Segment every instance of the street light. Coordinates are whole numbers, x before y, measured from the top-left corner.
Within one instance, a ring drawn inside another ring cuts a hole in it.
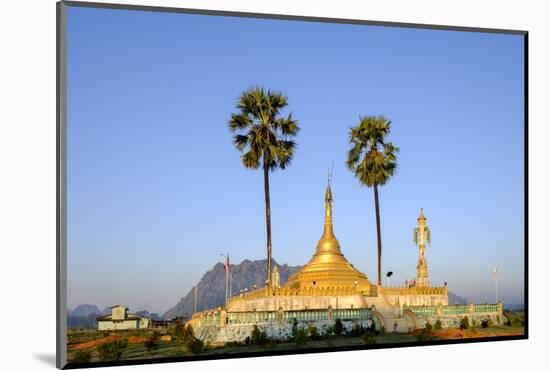
[[[500,271],[498,267],[496,265],[493,270],[494,279],[495,285],[495,301],[498,305],[499,300],[498,299],[498,275]]]
[[[390,286],[390,278],[393,274],[393,272],[392,271],[388,271],[386,275],[387,276],[388,284],[388,289]]]
[[[229,254],[221,254],[219,255],[225,257],[224,270],[225,268],[226,273],[225,292],[225,305],[227,308],[227,305],[229,297],[229,283],[230,265]]]

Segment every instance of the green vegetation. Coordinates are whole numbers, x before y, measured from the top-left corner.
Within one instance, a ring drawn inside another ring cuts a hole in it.
[[[268,344],[269,341],[265,332],[265,331],[260,330],[257,325],[254,325],[252,332],[252,343],[260,345],[264,345]]]
[[[367,332],[362,336],[363,342],[366,346],[370,345],[376,344],[377,341],[374,333],[372,332]]]
[[[342,335],[344,330],[342,322],[340,318],[335,319],[334,330],[335,335],[340,336]]]
[[[124,352],[128,346],[128,340],[125,338],[113,341],[101,344],[98,348],[99,357],[101,361],[114,361],[119,360],[123,357]]]
[[[286,340],[277,340],[269,339],[262,345],[253,343],[252,335],[246,342],[234,342],[219,346],[213,346],[203,342],[194,337],[193,331],[181,324],[168,329],[141,331],[134,332],[124,331],[115,332],[105,338],[102,332],[89,333],[84,337],[79,333],[70,333],[67,338],[69,345],[68,357],[70,363],[82,363],[104,361],[100,355],[99,351],[102,341],[114,339],[109,337],[113,335],[118,340],[128,341],[127,347],[121,350],[120,360],[133,360],[137,359],[203,355],[233,353],[252,353],[260,351],[272,350],[277,351],[291,350],[297,347],[308,349],[320,349],[330,347],[354,346],[361,347],[377,344],[394,344],[436,340],[452,340],[456,338],[452,332],[449,337],[441,337],[437,332],[417,331],[410,333],[378,332],[372,327],[353,326],[348,332],[342,331],[341,335],[334,335],[334,325],[329,326],[322,330],[317,330],[321,337],[316,340],[312,340],[311,334],[313,330],[309,327],[299,328],[296,322],[295,334]],[[520,335],[524,333],[523,329],[511,326],[491,326],[484,329],[481,323],[481,328],[476,328],[475,337],[487,336]],[[86,343],[89,341],[100,341],[97,345],[91,348],[83,349],[70,349],[74,345]],[[154,350],[149,349],[149,345],[145,339],[152,339],[157,344]],[[469,331],[462,331],[462,337],[472,337]],[[161,337],[167,335],[171,336],[171,341],[162,341]],[[433,329],[437,326],[435,322]]]
[[[325,338],[329,338],[333,336],[335,334],[334,329],[334,325],[330,325],[332,326],[329,326],[325,329],[323,337]]]
[[[77,363],[81,364],[83,363],[87,363],[91,361],[92,355],[91,351],[82,350],[80,351],[76,351],[70,361],[72,363]]]
[[[240,95],[237,105],[238,113],[231,114],[229,125],[230,130],[234,133],[233,142],[236,148],[241,152],[246,151],[241,157],[243,165],[249,169],[257,169],[262,167],[264,175],[264,189],[266,212],[267,249],[267,280],[271,279],[270,273],[272,269],[271,246],[271,217],[269,179],[269,172],[278,168],[285,169],[291,162],[296,144],[292,139],[297,135],[299,128],[291,113],[284,117],[280,116],[281,112],[288,104],[287,97],[278,91],[266,90],[262,87],[255,87],[247,90]]]
[[[525,316],[524,311],[519,310],[515,311],[505,310],[503,313],[506,319],[506,325],[508,326],[517,327],[515,328],[524,327],[525,325]]]
[[[436,338],[433,334],[432,326],[427,320],[425,323],[425,327],[418,332],[415,336],[416,340],[419,341],[431,341],[436,340]]]
[[[463,330],[468,329],[468,328],[470,325],[469,320],[467,316],[465,316],[460,320],[459,327],[459,328]]]
[[[294,336],[294,341],[297,347],[298,346],[302,346],[307,343],[309,339],[308,332],[305,328],[297,328],[295,333]]]
[[[434,325],[433,329],[436,330],[441,330],[442,328],[442,323],[440,319],[437,319]]]
[[[391,122],[382,116],[362,116],[358,124],[350,129],[349,140],[352,147],[348,152],[346,164],[359,180],[361,184],[370,187],[374,189],[377,232],[378,270],[378,285],[382,285],[382,276],[381,268],[382,248],[379,204],[378,187],[386,184],[393,175],[397,167],[397,160],[396,155],[400,150],[391,143],[384,141],[389,134],[391,127]]]
[[[309,326],[308,328],[309,336],[310,336],[312,340],[317,340],[321,339],[321,337],[318,330],[316,326]]]
[[[160,334],[158,331],[154,331],[152,335],[144,344],[150,354],[152,354],[158,347],[158,343],[160,338]]]

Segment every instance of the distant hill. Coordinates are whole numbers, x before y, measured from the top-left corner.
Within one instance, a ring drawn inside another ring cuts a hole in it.
[[[90,314],[94,314],[96,315],[100,313],[100,312],[99,308],[95,305],[87,304],[81,304],[71,311],[71,316],[75,316],[82,317],[89,316]]]
[[[144,310],[142,311],[138,311],[134,313],[138,315],[138,316],[143,317],[151,318],[153,320],[161,320],[161,318],[159,314],[157,313],[149,313],[148,311]]]
[[[456,305],[454,304],[460,305],[464,305],[468,304],[468,300],[465,298],[457,295],[449,291],[448,294],[448,304],[451,305]]]
[[[96,319],[97,315],[93,313],[92,313],[87,316],[77,316],[70,313],[68,313],[67,316],[67,327],[70,328],[91,328],[96,327],[97,320]]]
[[[225,269],[223,263],[217,263],[212,269],[205,273],[197,285],[197,310],[200,311],[224,305],[225,297]],[[232,280],[231,288],[233,294],[238,294],[242,288],[253,289],[254,285],[260,286],[264,286],[267,275],[266,260],[245,260],[238,264],[231,264]],[[163,319],[171,319],[178,316],[189,317],[194,313],[194,291],[192,288],[176,305],[164,313]],[[302,266],[289,266],[286,264],[281,265],[273,260],[273,264],[279,266],[281,284],[286,283],[290,275],[298,271]]]

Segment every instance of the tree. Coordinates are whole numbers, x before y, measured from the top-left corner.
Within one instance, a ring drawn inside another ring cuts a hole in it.
[[[299,128],[291,113],[285,117],[281,117],[281,112],[288,104],[286,96],[279,92],[271,90],[266,90],[262,87],[254,87],[242,92],[236,107],[240,112],[231,114],[229,125],[230,130],[234,133],[233,142],[235,146],[240,152],[244,152],[241,157],[242,162],[245,168],[252,169],[262,168],[264,175],[264,186],[266,217],[267,258],[267,281],[271,282],[272,259],[270,194],[269,187],[269,172],[278,168],[285,169],[291,162],[296,145],[292,138],[297,135]]]
[[[378,261],[378,285],[382,285],[381,267],[382,251],[379,200],[378,187],[385,185],[394,174],[397,167],[397,160],[396,155],[399,151],[398,147],[393,146],[391,142],[384,141],[390,132],[391,122],[382,116],[362,116],[358,124],[350,129],[349,137],[349,141],[352,146],[348,153],[346,164],[349,169],[354,173],[362,185],[374,188],[374,193],[377,231]]]

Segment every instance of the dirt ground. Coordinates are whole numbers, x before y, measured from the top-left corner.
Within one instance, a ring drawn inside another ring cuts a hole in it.
[[[91,340],[84,342],[68,346],[68,350],[86,350],[93,349],[102,344],[112,342],[121,339],[121,337],[116,335],[112,335],[104,338]],[[144,343],[148,341],[148,337],[135,336],[128,337],[128,344]]]
[[[439,339],[449,339],[472,338],[494,337],[497,336],[505,336],[524,335],[524,328],[500,328],[496,327],[494,328],[477,328],[474,330],[468,330],[470,329],[463,330],[456,328],[445,329],[437,330],[432,331],[431,335]],[[418,330],[412,333],[417,334],[421,332]]]

